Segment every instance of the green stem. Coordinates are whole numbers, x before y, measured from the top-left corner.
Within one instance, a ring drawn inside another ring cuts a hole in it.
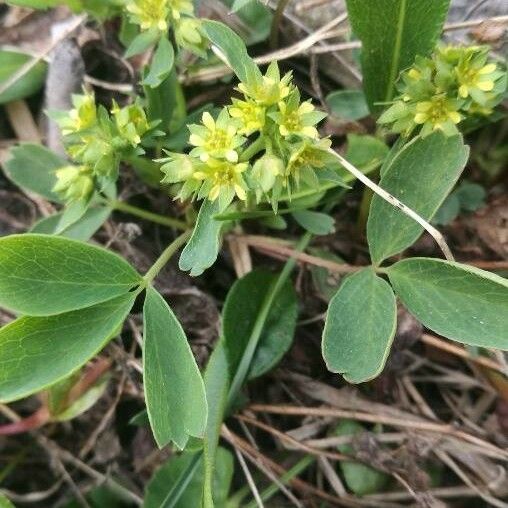
[[[192,230],[188,230],[179,236],[164,250],[160,256],[152,266],[146,273],[143,278],[144,282],[144,287],[148,286],[155,278],[162,269],[173,255],[191,236]]]
[[[265,141],[264,136],[260,135],[253,143],[244,150],[240,157],[239,162],[245,162],[249,161],[252,157],[265,148]]]
[[[279,478],[280,484],[284,485],[288,484],[291,480],[303,472],[303,471],[316,461],[316,456],[306,455],[285,473]],[[280,485],[273,483],[263,491],[260,495],[263,502],[266,502],[268,500],[280,490]],[[244,507],[246,508],[255,508],[258,506],[255,501],[253,501]]]
[[[234,402],[246,378],[261,335],[270,311],[272,309],[273,303],[279,291],[288,278],[292,270],[296,263],[296,258],[292,257],[287,261],[278,277],[274,282],[268,292],[255,322],[245,350],[232,382],[229,390],[227,404],[229,410]],[[298,243],[295,249],[298,252],[303,251],[307,246],[312,238],[312,233],[305,233]]]
[[[106,202],[115,210],[120,211],[148,220],[152,222],[184,231],[188,229],[189,225],[182,221],[169,217],[154,213],[119,200],[113,200]]]
[[[290,0],[279,0],[278,4],[274,13],[271,26],[269,39],[270,49],[276,49],[278,45],[279,39],[279,33],[280,25],[283,13]]]

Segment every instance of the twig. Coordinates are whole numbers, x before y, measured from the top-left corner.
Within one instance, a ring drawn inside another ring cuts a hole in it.
[[[246,463],[242,453],[239,448],[235,446],[234,449],[236,455],[241,466],[249,486],[259,508],[264,508],[264,505],[249,469]],[[227,436],[231,436],[229,429],[223,424],[222,428],[222,432]]]
[[[380,187],[371,180],[347,160],[330,147],[329,153],[335,156],[341,163],[344,168],[352,174],[369,188],[383,199],[392,205],[398,208],[406,215],[413,219],[421,226],[432,236],[443,252],[447,260],[454,261],[453,255],[442,234],[413,210],[385,190]]]
[[[424,334],[420,337],[422,342],[430,346],[447,352],[454,355],[473,362],[484,367],[494,370],[504,375],[507,375],[506,369],[497,362],[489,358],[482,356],[474,356],[465,349],[452,343],[429,334]]]
[[[345,418],[354,419],[371,423],[377,423],[397,427],[408,428],[424,432],[429,432],[441,434],[446,434],[462,440],[491,450],[500,458],[508,459],[508,451],[502,449],[486,441],[458,429],[451,425],[433,422],[422,419],[418,420],[413,420],[397,418],[378,414],[372,414],[360,411],[335,409],[331,407],[300,407],[280,405],[254,404],[249,406],[249,409],[255,412],[264,412],[273,414],[307,416],[330,416],[338,418]]]

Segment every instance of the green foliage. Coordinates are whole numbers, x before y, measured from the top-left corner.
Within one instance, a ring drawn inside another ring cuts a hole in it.
[[[410,258],[396,263],[387,269],[388,276],[398,296],[411,313],[427,327],[439,334],[451,339],[471,345],[504,349],[508,349],[508,280],[488,272],[468,266],[438,259]]]
[[[46,316],[79,309],[110,300],[127,292],[139,285],[142,279],[130,265],[120,257],[104,249],[68,239],[52,236],[29,234],[7,236],[0,239],[0,305],[16,312],[36,316]]]
[[[330,216],[324,213],[305,210],[298,210],[291,213],[293,217],[305,230],[317,235],[325,235],[333,233],[335,230],[335,220]]]
[[[13,101],[26,98],[34,94],[41,88],[44,83],[47,67],[45,62],[39,61],[27,72],[22,75],[5,90],[0,95],[0,104],[4,104]],[[34,58],[31,55],[12,50],[2,49],[0,52],[0,87],[9,80],[29,62]]]
[[[78,310],[56,315],[44,317],[23,316],[0,329],[0,401],[7,402],[19,399],[41,390],[63,379],[78,369],[99,352],[118,331],[134,303],[135,294],[127,293],[106,302]]]
[[[417,55],[427,56],[433,49],[443,26],[449,6],[449,0],[392,0],[388,3],[384,0],[347,0],[347,8],[353,31],[363,43],[361,57],[363,76],[363,86],[370,109],[374,112],[380,112],[379,103],[384,103],[392,100],[395,93],[394,85],[400,71],[412,65]]]
[[[475,211],[480,208],[485,204],[486,191],[481,185],[464,180],[446,199],[437,212],[433,219],[433,223],[438,224],[449,224],[458,216],[461,210],[471,212]]]
[[[167,506],[164,502],[168,492],[168,487],[177,484],[184,476],[188,475],[189,468],[193,460],[198,460],[197,467],[190,478],[177,502],[171,506],[175,508],[184,508],[197,507],[201,505],[204,472],[202,456],[198,457],[196,453],[185,453],[179,456],[170,458],[164,465],[157,470],[147,487],[143,508],[159,508],[163,506]],[[233,474],[233,457],[230,451],[218,447],[216,459],[216,469],[213,482],[216,506],[220,507],[225,506]]]
[[[153,57],[149,72],[143,81],[143,85],[147,85],[153,88],[157,88],[169,75],[173,67],[174,61],[174,50],[172,44],[165,38],[161,38],[158,44]]]
[[[203,22],[203,29],[211,43],[217,47],[224,56],[231,68],[242,82],[255,83],[261,81],[261,74],[257,66],[248,54],[243,40],[233,31],[225,25],[219,22],[207,20]]]
[[[388,283],[376,275],[371,268],[366,268],[348,277],[342,284],[330,302],[325,323],[322,346],[323,357],[330,371],[341,373],[348,382],[355,383],[365,382],[377,376],[382,370],[388,356],[396,328],[396,306],[395,297]]]
[[[191,238],[182,252],[179,262],[179,266],[182,271],[190,271],[191,275],[195,276],[199,275],[213,264],[218,256],[220,241],[220,231],[222,226],[221,222],[214,219],[214,215],[219,211],[218,205],[218,201],[213,202],[206,199],[201,206]]]
[[[203,382],[183,329],[162,296],[150,286],[146,293],[143,316],[144,324],[143,364],[145,397],[151,426],[158,445],[162,447],[173,441],[180,450],[184,448],[190,436],[202,437],[205,431],[207,408]]]
[[[331,111],[332,115],[337,116],[340,120],[353,121],[359,120],[369,115],[369,108],[364,94],[362,90],[338,90],[331,93],[326,97],[327,104]]]
[[[7,497],[0,493],[0,508],[15,508],[14,506]]]
[[[112,210],[106,206],[94,206],[88,208],[81,218],[61,232],[61,236],[77,240],[86,241],[90,239],[109,217]],[[62,223],[62,212],[44,218],[35,223],[30,230],[31,233],[44,234],[52,235],[57,234],[58,228]]]
[[[66,161],[50,150],[40,145],[28,143],[24,143],[11,149],[9,153],[10,157],[3,165],[4,170],[9,179],[22,188],[35,193],[53,202],[60,203],[61,199],[53,190],[56,183],[56,177],[54,172],[65,165]]]
[[[272,12],[261,0],[220,0],[225,4],[230,7],[232,12],[236,13],[242,22],[237,29],[240,35],[247,45],[255,44],[265,40],[269,35],[273,17]]]
[[[389,475],[376,470],[362,463],[350,461],[340,461],[339,466],[341,470],[348,488],[356,495],[361,496],[380,492],[385,487],[389,480]],[[367,430],[355,420],[342,420],[336,428],[335,433],[338,436],[356,436]],[[350,444],[338,445],[339,452],[350,454],[354,453],[354,447]]]
[[[232,378],[236,372],[244,351],[268,292],[272,289],[278,276],[262,270],[255,270],[237,281],[230,290],[225,302],[223,312],[223,335],[225,340],[224,344],[228,359],[228,363]],[[297,315],[297,304],[296,295],[291,283],[288,280],[280,290],[267,318],[254,356],[251,363],[248,377],[252,378],[260,376],[275,366],[292,344]]]
[[[460,136],[447,137],[438,131],[426,137],[417,137],[403,147],[383,170],[380,186],[414,210],[426,220],[431,219],[457,181],[467,161],[469,151]],[[402,251],[414,243],[423,231],[422,227],[394,206],[375,196],[372,201],[367,228],[369,246],[373,263],[378,264],[387,258]]]

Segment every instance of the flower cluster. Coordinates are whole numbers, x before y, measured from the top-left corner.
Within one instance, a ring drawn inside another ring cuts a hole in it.
[[[293,190],[303,184],[315,186],[319,182],[320,170],[335,163],[333,156],[328,152],[330,145],[329,139],[320,139],[315,125],[327,115],[316,110],[310,101],[302,101],[298,90],[292,82],[292,77],[290,73],[281,77],[277,63],[273,62],[268,68],[266,74],[251,78],[253,82],[241,83],[236,90],[242,94],[242,98],[233,98],[231,104],[223,108],[215,120],[209,112],[203,113],[201,125],[189,125],[190,135],[189,142],[193,147],[189,154],[168,153],[168,157],[160,160],[163,164],[161,169],[164,174],[163,183],[180,184],[178,196],[181,200],[191,198],[218,200],[220,209],[224,210],[236,198],[244,202],[251,196],[259,202],[265,198],[276,210],[278,201],[285,195],[290,198]]]
[[[73,95],[73,109],[67,112],[48,112],[61,128],[67,152],[75,165],[65,166],[55,172],[57,180],[54,191],[60,194],[65,201],[88,200],[96,189],[101,189],[117,177],[120,160],[125,156],[145,153],[140,147],[141,139],[153,128],[148,122],[143,108],[137,103],[122,107],[114,102],[110,114],[105,108],[97,105],[93,94]]]
[[[392,131],[408,135],[421,125],[422,136],[438,129],[450,136],[458,132],[457,124],[472,115],[489,115],[502,98],[506,88],[506,72],[500,69],[498,65],[488,60],[488,46],[446,46],[438,48],[430,58],[417,57],[414,65],[402,74],[398,84],[399,95],[391,106],[379,119],[379,123],[390,125]]]
[[[194,8],[192,0],[126,0],[126,9],[129,15],[131,22],[139,26],[142,31],[150,31],[161,36],[165,36],[171,27],[174,32],[174,37],[178,46],[185,48],[199,55],[203,56],[205,52],[206,40],[201,31],[201,25],[199,19],[194,17]]]

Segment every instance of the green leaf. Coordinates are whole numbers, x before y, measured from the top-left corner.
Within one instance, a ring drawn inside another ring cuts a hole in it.
[[[412,258],[398,262],[387,269],[388,276],[397,294],[409,311],[431,330],[450,339],[471,345],[504,349],[508,349],[508,281],[494,274],[469,266],[437,259],[421,258]]]
[[[25,143],[13,148],[10,151],[10,158],[3,165],[4,170],[8,178],[20,187],[27,190],[35,193],[53,202],[60,203],[61,201],[60,197],[52,191],[56,181],[54,171],[68,164],[68,162],[50,150],[41,145]]]
[[[151,62],[149,72],[143,81],[143,84],[155,88],[159,86],[169,75],[174,65],[174,50],[172,44],[166,37],[162,37],[159,41]]]
[[[388,146],[381,140],[373,136],[368,135],[348,134],[347,137],[347,149],[345,157],[350,163],[362,170],[375,166],[376,167],[380,165],[386,158],[389,152]]]
[[[157,443],[160,448],[173,441],[180,450],[184,448],[190,436],[203,437],[205,430],[207,414],[207,406],[203,381],[182,327],[163,298],[153,287],[148,287],[144,307],[144,329],[143,362],[145,398],[151,427]]]
[[[79,220],[64,230],[60,235],[68,238],[83,241],[89,240],[95,233],[106,221],[112,212],[111,208],[104,206],[94,206],[89,208]],[[30,230],[31,233],[54,235],[61,220],[61,212],[44,218],[34,224]]]
[[[0,493],[0,508],[15,508],[15,507],[10,501],[7,497]]]
[[[162,508],[169,490],[172,486],[178,483],[196,457],[196,453],[184,453],[179,456],[173,456],[162,466],[157,470],[147,486],[143,508]],[[216,472],[214,476],[214,486],[216,506],[221,507],[226,506],[227,497],[229,492],[234,469],[233,454],[224,448],[219,448],[217,453]],[[188,484],[173,508],[188,508],[201,506],[203,483],[203,464],[201,456],[196,470]]]
[[[57,6],[62,0],[8,0],[7,4],[13,5],[35,9],[45,9]]]
[[[344,477],[347,486],[355,495],[362,496],[379,492],[385,487],[389,480],[390,476],[361,463],[350,461],[340,461],[339,465]],[[353,420],[342,420],[336,428],[335,435],[342,436],[356,435],[366,431],[362,425]],[[353,454],[355,450],[350,443],[337,446],[339,451],[346,454]]]
[[[180,147],[168,149],[182,151],[187,144],[189,132],[185,124],[192,123],[194,119],[186,118],[186,107],[184,95],[176,73],[174,67],[173,70],[160,85],[155,89],[145,85],[144,90],[147,101],[146,109],[149,121],[161,121],[156,127],[167,133],[171,133],[171,136],[167,136],[157,141],[166,144],[168,138],[173,137],[174,131],[179,130],[185,131],[183,142]],[[159,173],[157,184],[159,184],[161,178]],[[195,120],[199,120],[201,116],[200,114]]]
[[[219,213],[219,199],[213,202],[205,199],[202,203],[192,235],[189,241],[182,252],[179,261],[179,266],[182,271],[190,271],[190,275],[197,276],[201,274],[214,263],[217,258],[220,246],[220,233],[223,223],[214,219],[214,215]]]
[[[127,49],[125,53],[125,58],[129,58],[145,52],[156,43],[160,36],[159,30],[148,30],[142,32],[134,38]]]
[[[379,110],[378,102],[387,102],[393,99],[395,82],[401,70],[413,64],[416,55],[427,55],[432,51],[441,32],[449,8],[449,0],[369,0],[347,0],[348,15],[354,32],[362,42],[361,58],[364,89],[371,111]]]
[[[273,17],[271,10],[262,2],[258,0],[222,0],[222,3],[230,7],[232,12],[236,12],[241,21],[235,28],[237,32],[247,45],[252,45],[266,40],[269,35]]]
[[[260,82],[262,77],[259,68],[248,54],[244,42],[237,34],[224,24],[216,21],[202,20],[202,26],[211,43],[217,47],[223,54],[226,58],[231,68],[242,82],[249,83],[253,83]]]
[[[60,216],[60,219],[57,225],[55,233],[58,235],[62,234],[67,229],[77,223],[84,216],[88,209],[90,205],[90,200],[77,200],[69,203],[64,207]]]
[[[32,234],[23,234],[4,237],[0,239],[0,305],[15,312],[36,316],[56,314],[82,308],[112,299],[129,291],[142,282],[142,278],[127,262],[117,255],[105,249],[62,237]]]
[[[326,101],[333,115],[337,116],[340,119],[351,121],[355,121],[363,118],[369,115],[369,110],[364,93],[360,90],[338,90],[331,93],[326,97]]]
[[[135,294],[130,293],[88,308],[47,317],[36,317],[26,316],[18,319],[0,329],[0,402],[8,402],[26,397],[59,381],[73,373],[99,352],[118,331],[129,312],[135,300]]]
[[[323,357],[329,370],[343,375],[349,383],[361,383],[374,378],[383,370],[396,331],[396,304],[395,297],[388,283],[376,275],[372,268],[367,268],[347,277],[329,304],[323,335],[322,349]]]
[[[334,218],[327,214],[308,210],[300,210],[292,212],[292,216],[301,227],[310,232],[316,235],[325,235],[333,233],[335,230],[335,222]]]
[[[452,193],[447,197],[438,210],[432,219],[432,223],[438,225],[446,225],[450,223],[459,215],[460,211],[460,201],[456,193]]]
[[[231,6],[231,13],[235,13],[239,11],[239,10],[253,2],[257,1],[255,0],[234,0]]]
[[[426,220],[430,220],[441,205],[457,181],[467,161],[469,150],[464,144],[461,136],[448,137],[437,131],[425,138],[417,137],[407,144],[391,159],[391,163],[385,170],[380,182],[381,187],[399,199]],[[390,256],[401,252],[415,242],[424,230],[420,225],[397,208],[375,195],[372,201],[367,227],[367,235],[372,261],[377,264]]]
[[[0,104],[4,104],[13,101],[25,98],[32,95],[38,91],[44,83],[47,68],[47,64],[41,60],[34,65],[30,70],[21,76],[10,86],[5,91],[0,94]],[[33,56],[21,52],[4,49],[0,51],[0,87],[21,69],[25,64],[33,59]]]
[[[206,396],[208,408],[208,415],[205,435],[204,440],[204,473],[203,502],[204,508],[213,508],[215,500],[213,480],[215,473],[217,461],[216,457],[218,448],[221,427],[225,416],[230,383],[229,368],[223,338],[221,338],[215,347],[211,355],[207,365],[204,377]]]
[[[460,207],[464,210],[474,212],[485,204],[486,191],[481,185],[466,181],[463,181],[456,190],[455,192],[460,202]]]
[[[254,270],[234,283],[227,296],[223,310],[223,333],[231,377],[233,377],[240,362],[259,313],[267,295],[279,276],[263,270]],[[269,313],[249,370],[248,378],[251,379],[262,375],[274,367],[288,350],[293,340],[297,316],[297,300],[295,291],[289,279],[281,288]]]

